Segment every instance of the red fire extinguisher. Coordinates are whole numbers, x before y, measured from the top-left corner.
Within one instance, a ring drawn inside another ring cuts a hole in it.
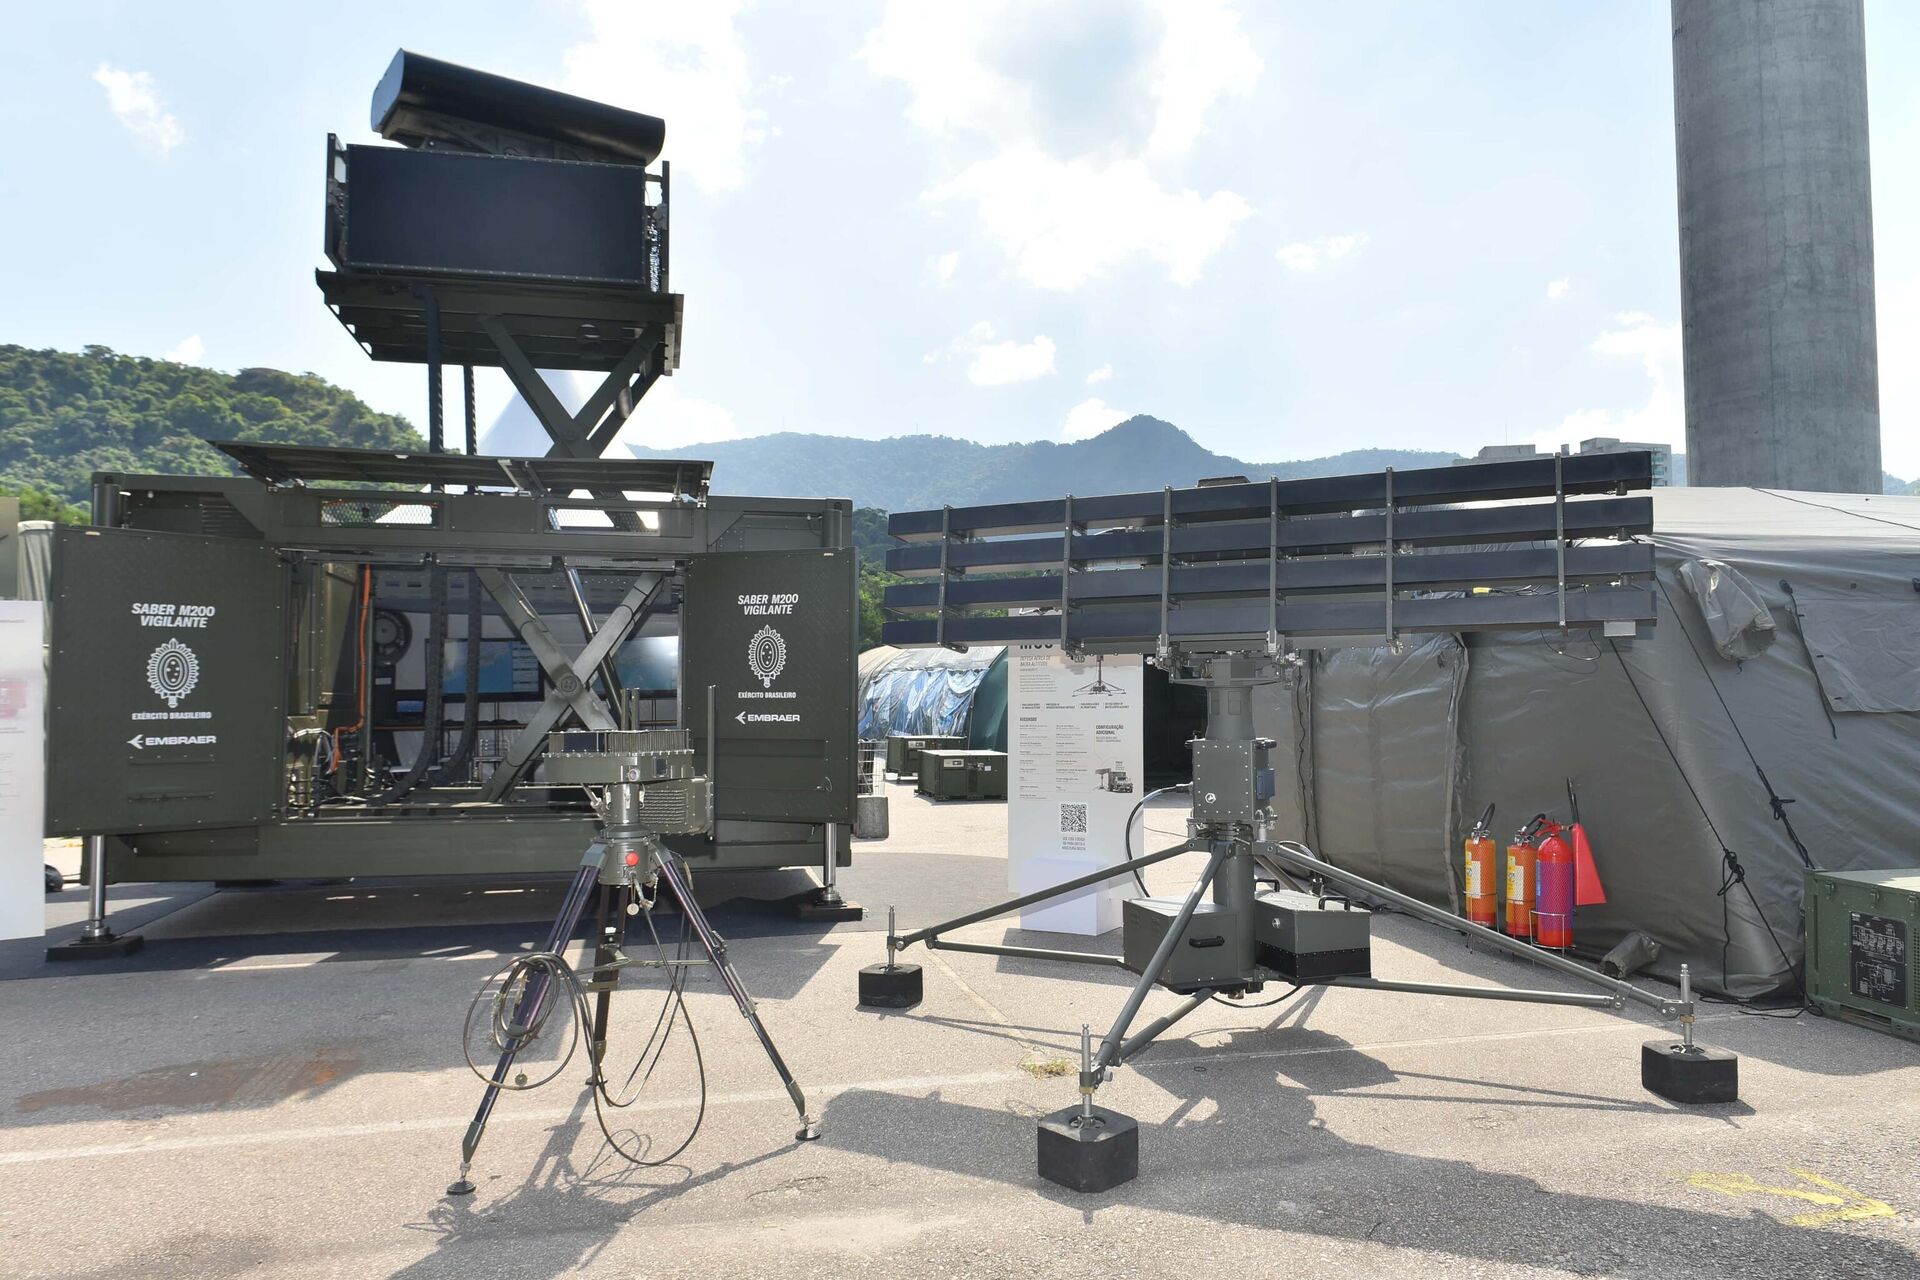
[[[1508,935],[1522,939],[1532,939],[1534,929],[1533,904],[1536,887],[1535,877],[1537,849],[1533,842],[1534,833],[1545,819],[1540,814],[1517,831],[1507,846],[1506,879],[1505,930]]]
[[[1489,928],[1495,927],[1498,904],[1498,888],[1495,869],[1496,843],[1490,832],[1490,824],[1496,807],[1490,803],[1464,841],[1464,893],[1467,919],[1472,923]]]
[[[1546,820],[1541,827],[1543,834],[1537,843],[1535,919],[1534,940],[1541,947],[1569,951],[1573,944],[1573,915],[1575,907],[1575,859],[1573,849],[1564,835],[1564,828],[1556,822]]]

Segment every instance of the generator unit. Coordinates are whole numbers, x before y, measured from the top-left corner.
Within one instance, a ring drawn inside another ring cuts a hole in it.
[[[964,750],[968,742],[964,736],[950,735],[894,735],[887,739],[885,772],[901,777],[918,776],[920,765],[920,753],[927,748],[950,750]]]
[[[918,752],[918,793],[939,800],[976,799],[1006,799],[1006,753],[981,750],[956,750],[928,747]]]
[[[1805,897],[1807,995],[1819,1011],[1920,1042],[1920,959],[1916,959],[1915,934],[1920,931],[1920,868],[1886,871],[1810,872]]]

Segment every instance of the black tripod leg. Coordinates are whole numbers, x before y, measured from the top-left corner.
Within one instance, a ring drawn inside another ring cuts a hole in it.
[[[516,1036],[504,1048],[463,1140],[460,1176],[448,1189],[448,1195],[470,1195],[476,1188],[466,1177],[501,1089],[508,1078],[517,1055],[527,1042]],[[603,846],[597,843],[591,846],[567,892],[543,950],[548,954],[562,954],[577,927],[599,877]],[[530,977],[512,1015],[512,1027],[534,1026],[552,994],[550,973],[542,969]]]
[[[753,1001],[727,958],[725,940],[714,930],[695,900],[685,869],[671,853],[661,850],[655,856],[661,877],[665,880],[717,973],[751,1027],[774,1068],[782,1080],[800,1118],[802,1127],[795,1135],[799,1141],[810,1141],[820,1137],[819,1129],[809,1113],[804,1094],[757,1014]]]
[[[596,994],[590,1040],[592,1056],[591,1086],[598,1087],[603,1082],[602,1067],[606,1050],[611,996],[620,979],[624,945],[629,917],[627,909],[633,890],[625,884],[603,888],[596,918],[596,946],[593,978]]]

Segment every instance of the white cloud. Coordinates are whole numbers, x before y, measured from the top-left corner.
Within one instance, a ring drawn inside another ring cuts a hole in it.
[[[756,106],[747,57],[734,20],[741,8],[740,0],[704,0],[700,3],[644,6],[625,0],[581,0],[592,36],[563,52],[564,90],[664,118],[668,125],[666,155],[676,163],[677,175],[690,179],[705,192],[722,193],[740,188],[746,180],[748,152],[772,133],[765,112]]]
[[[1350,257],[1369,242],[1369,236],[1364,233],[1345,234],[1321,237],[1314,240],[1295,242],[1285,245],[1276,251],[1276,259],[1290,272],[1313,272],[1328,264]]]
[[[1226,244],[1234,227],[1252,212],[1244,198],[1225,190],[1203,197],[1193,190],[1170,192],[1154,178],[1143,161],[1057,160],[1035,148],[1012,149],[967,168],[956,178],[933,189],[927,199],[936,204],[960,199],[972,204],[981,229],[1009,255],[1023,280],[1042,289],[1071,290],[1131,259],[1142,256],[1163,264],[1172,282],[1187,286],[1197,280],[1206,262]]]
[[[1663,323],[1645,312],[1625,312],[1614,316],[1614,327],[1600,334],[1589,346],[1589,352],[1606,360],[1638,362],[1647,380],[1647,399],[1640,406],[1623,410],[1593,408],[1577,410],[1567,415],[1556,428],[1535,437],[1535,443],[1551,448],[1597,436],[1608,436],[1636,442],[1665,443],[1684,450],[1685,428],[1681,334],[1679,323]]]
[[[958,5],[891,0],[858,54],[875,75],[900,81],[908,88],[907,119],[950,143],[957,173],[926,193],[930,205],[960,204],[1013,261],[1020,277],[1039,288],[1072,289],[1137,257],[1159,262],[1177,283],[1190,284],[1251,210],[1238,194],[1171,189],[1152,167],[1190,152],[1222,98],[1249,92],[1262,68],[1232,6],[1219,0],[1145,0],[1041,6],[1015,0]]]
[[[1219,0],[1188,0],[1159,5],[1166,28],[1154,65],[1151,91],[1158,108],[1148,147],[1152,154],[1185,153],[1203,133],[1206,115],[1224,94],[1249,94],[1264,66],[1239,28],[1239,16],[1232,6]]]
[[[674,378],[663,378],[656,382],[616,437],[616,442],[630,450],[635,446],[656,449],[670,449],[740,438],[749,434],[740,428],[731,411],[716,403],[681,393]]]
[[[1086,439],[1099,434],[1132,416],[1129,412],[1114,408],[1095,396],[1080,402],[1068,411],[1061,432],[1063,440],[1070,441]]]
[[[1103,365],[1087,374],[1084,380],[1087,385],[1093,385],[1110,380],[1114,375],[1114,371],[1110,363]]]
[[[92,77],[105,91],[109,108],[118,120],[142,143],[164,156],[186,140],[186,131],[176,116],[166,110],[158,95],[151,75],[143,71],[131,72],[101,62]]]
[[[191,365],[201,363],[205,355],[205,345],[198,333],[186,337],[163,355],[162,360]]]
[[[1571,291],[1571,280],[1567,276],[1548,282],[1545,288],[1545,297],[1551,301],[1559,301],[1565,299]]]
[[[1042,334],[1024,343],[1009,339],[996,341],[995,329],[988,321],[980,321],[950,345],[946,352],[928,353],[925,363],[935,363],[947,356],[960,356],[968,359],[967,374],[970,382],[978,386],[998,386],[1030,381],[1055,372],[1055,345],[1051,338]]]
[[[944,287],[953,278],[959,262],[959,255],[957,251],[950,251],[940,255],[935,261],[935,271],[940,285]]]

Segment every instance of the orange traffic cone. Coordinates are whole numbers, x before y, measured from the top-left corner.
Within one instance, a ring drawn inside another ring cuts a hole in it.
[[[1572,821],[1569,832],[1575,866],[1575,901],[1577,906],[1602,905],[1607,901],[1597,870],[1587,832],[1580,821],[1573,782],[1569,778],[1567,786]]]

